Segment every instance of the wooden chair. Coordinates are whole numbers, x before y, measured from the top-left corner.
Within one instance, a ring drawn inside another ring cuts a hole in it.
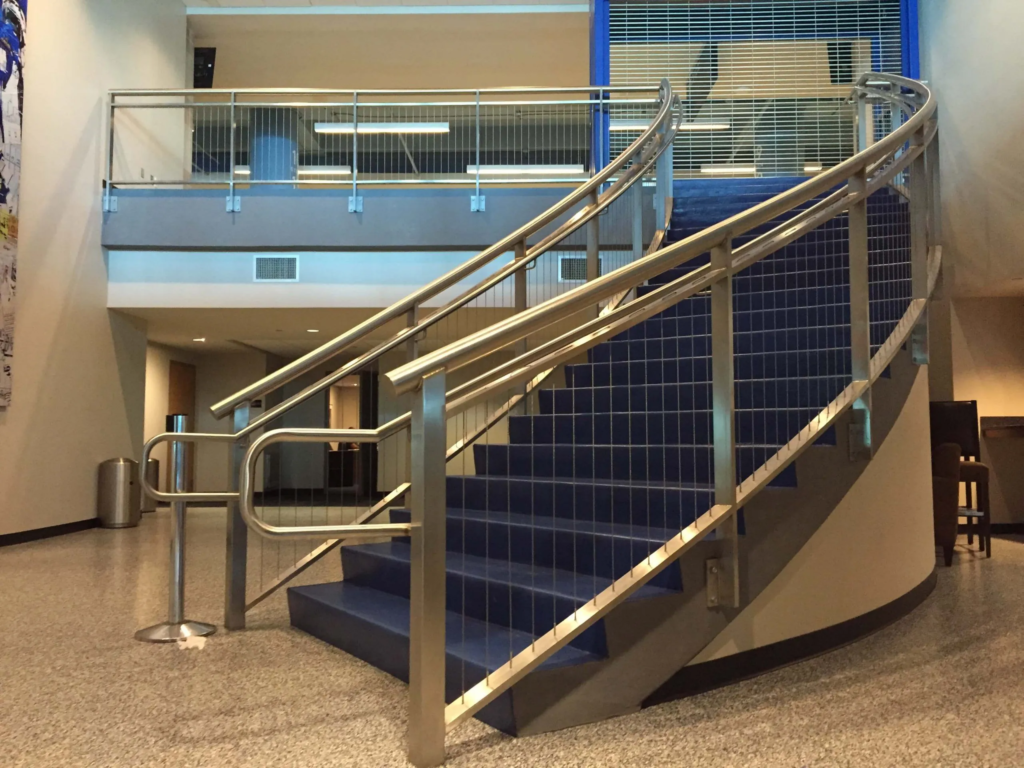
[[[945,443],[934,447],[932,454],[932,472],[935,544],[943,550],[946,567],[952,566],[953,553],[958,533],[959,519],[960,474],[961,454],[960,446],[955,443]]]
[[[989,468],[980,462],[981,454],[979,423],[977,401],[937,401],[930,404],[931,439],[933,457],[938,446],[948,443],[955,443],[960,447],[962,460],[960,466],[959,480],[966,485],[966,504],[958,509],[959,517],[966,517],[968,544],[972,544],[977,526],[981,551],[991,558],[991,522],[989,498]]]

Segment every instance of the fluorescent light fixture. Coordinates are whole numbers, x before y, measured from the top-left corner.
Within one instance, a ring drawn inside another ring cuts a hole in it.
[[[205,343],[206,342],[206,338],[204,337],[200,337],[202,338],[195,338],[194,337],[193,342]]]
[[[583,165],[480,165],[479,169],[480,175],[546,175],[551,176],[577,175],[589,173]],[[466,174],[475,175],[477,171],[477,165],[469,165],[466,169]]]
[[[235,166],[235,176],[249,176],[251,172],[249,166]]]
[[[383,123],[361,122],[356,126],[352,123],[316,122],[314,126],[315,132],[321,134],[346,134],[350,135],[354,133],[363,134],[446,134],[450,132],[449,122],[389,122]]]
[[[307,333],[319,333],[319,329],[307,329]]]
[[[731,123],[711,123],[695,122],[693,123],[683,123],[678,126],[678,132],[703,132],[726,131],[731,128]],[[651,123],[637,120],[620,119],[612,119],[609,124],[609,131],[639,131],[646,130]]]
[[[804,167],[804,173],[819,173],[823,171],[823,164],[819,163],[807,163]]]
[[[756,165],[743,165],[726,164],[722,165],[703,165],[701,168],[701,173],[711,175],[752,175],[757,173],[757,169]]]
[[[298,176],[324,176],[347,175],[351,175],[351,170],[350,166],[300,166],[298,169]]]

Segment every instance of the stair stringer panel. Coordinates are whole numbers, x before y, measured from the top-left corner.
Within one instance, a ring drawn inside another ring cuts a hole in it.
[[[711,540],[702,542],[671,566],[682,568],[684,591],[678,595],[623,603],[604,618],[609,658],[595,663],[530,674],[511,689],[516,735],[531,735],[594,722],[638,711],[647,697],[694,659],[743,609],[707,609],[704,585],[705,560],[720,555],[720,543]],[[837,446],[813,446],[796,460],[797,488],[766,488],[744,509],[745,535],[740,539],[741,605],[746,606],[769,585],[818,530],[867,467],[867,461],[851,461],[847,451],[849,410],[836,422]],[[872,429],[876,447],[885,440],[906,403],[919,369],[905,348],[893,358],[890,378],[880,377],[873,386]]]

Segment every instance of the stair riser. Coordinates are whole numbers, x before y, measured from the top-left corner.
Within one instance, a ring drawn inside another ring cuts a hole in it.
[[[694,355],[705,356],[710,353],[710,334],[702,334],[692,336],[644,339],[604,343],[590,350],[588,355],[590,364],[623,363],[641,361],[670,361],[675,365],[680,358],[687,358]],[[849,329],[847,325],[836,325],[832,322],[811,328],[799,328],[787,330],[734,331],[734,352],[739,355],[766,352],[806,350],[823,348],[849,348]]]
[[[711,413],[707,411],[658,413],[513,416],[508,424],[511,444],[534,445],[572,444],[579,445],[694,445],[711,443],[713,431]],[[736,439],[738,443],[773,444],[787,441],[819,413],[819,409],[796,410],[740,411],[736,413]]]
[[[467,577],[448,571],[446,579],[446,607],[449,611],[500,626],[527,632],[538,638],[553,625],[556,617],[559,621],[565,618],[587,599],[574,601],[564,596],[558,596],[542,591],[543,585],[534,590]],[[411,577],[408,563],[363,552],[356,548],[342,548],[343,573],[347,582],[380,590],[409,599]],[[571,644],[575,647],[600,655],[605,655],[607,650],[603,627],[599,624],[578,636]]]
[[[511,523],[503,519],[483,519],[451,516],[446,519],[446,548],[450,552],[554,569],[600,579],[613,580],[625,575],[630,568],[696,519],[696,515],[671,514],[667,516],[637,505],[634,509],[634,520],[627,533],[615,535],[577,530],[558,530],[520,522]],[[652,586],[677,591],[682,589],[679,570],[669,568],[650,581]],[[595,594],[587,581],[581,578],[575,586],[585,592],[584,602]],[[412,517],[407,510],[393,510],[393,521],[408,522]],[[588,524],[587,515],[580,515],[579,526]],[[539,578],[535,589],[543,590],[547,585]],[[598,591],[604,587],[598,582]]]
[[[711,358],[707,356],[667,360],[638,360],[623,362],[577,364],[565,366],[566,387],[572,388],[693,383],[711,381]],[[736,380],[790,379],[834,375],[850,375],[851,361],[849,349],[839,348],[824,351],[762,352],[755,354],[735,354],[734,367]],[[829,343],[826,334],[821,334],[820,343]]]
[[[710,383],[686,384],[644,385],[550,390],[543,390],[538,394],[541,414],[620,413],[634,413],[672,411],[707,410],[711,408]],[[815,379],[763,381],[737,381],[736,386],[736,407],[740,409],[809,408],[824,408],[850,382],[848,377],[820,377]]]
[[[713,482],[713,456],[711,447],[641,446],[568,446],[474,445],[474,454],[477,474],[524,477],[567,478],[582,480],[610,480],[705,484]],[[776,452],[776,447],[736,446],[737,481],[744,479]],[[781,486],[796,485],[793,478],[786,473],[772,483]]]
[[[409,680],[409,639],[407,634],[401,634],[354,616],[341,616],[324,610],[320,604],[289,589],[288,595],[289,609],[293,626],[334,646],[405,682]],[[445,701],[451,703],[487,675],[488,671],[481,666],[464,660],[450,652],[446,654],[445,675]],[[506,693],[476,716],[497,728],[509,731],[513,726],[511,693]],[[457,630],[458,626],[448,626],[448,634]],[[453,642],[447,646],[452,651]]]
[[[849,323],[849,307],[824,306],[795,308],[753,312],[734,312],[734,330],[737,334],[759,332],[769,329],[787,329],[816,328],[826,326],[843,326]],[[710,316],[707,311],[703,311],[674,318],[665,318],[660,315],[642,322],[599,346],[595,350],[632,344],[639,340],[656,340],[707,336],[710,332]],[[695,299],[688,299],[678,306],[682,306]],[[705,310],[708,302],[701,302]]]
[[[553,481],[540,478],[534,480],[477,476],[473,477],[449,477],[447,484],[447,503],[449,507],[533,515],[539,518],[577,519],[594,522],[627,524],[633,521],[631,515],[634,510],[643,510],[644,520],[655,526],[672,528],[688,523],[709,509],[713,501],[713,494],[706,489],[648,488]]]

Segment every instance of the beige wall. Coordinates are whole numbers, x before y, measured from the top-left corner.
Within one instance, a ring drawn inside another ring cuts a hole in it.
[[[928,428],[928,373],[921,368],[900,416],[869,466],[817,532],[782,572],[730,625],[691,662],[695,664],[789,639],[857,617],[899,598],[923,582],[935,567],[929,443],[919,438]]]
[[[106,270],[100,242],[100,188],[105,140],[105,92],[114,87],[180,87],[185,80],[185,7],[165,0],[49,0],[32,5],[29,16],[22,172],[19,278],[13,404],[0,415],[0,534],[45,527],[95,517],[96,466],[103,460],[119,456],[140,457],[144,424],[146,333],[138,322],[106,309]]]
[[[525,14],[484,14],[230,17],[192,17],[196,46],[216,46],[215,87],[414,88],[460,88],[537,85],[589,85],[589,17],[587,13]]]
[[[954,398],[958,400],[978,400],[979,416],[1024,416],[1024,315],[1024,298],[991,298],[987,299],[958,299],[953,301],[951,317]],[[990,482],[993,523],[1024,523],[1024,440],[982,437],[982,460],[989,465],[993,473]]]
[[[945,255],[955,269],[955,282],[949,285],[954,296],[1024,294],[1024,282],[1014,282],[1011,278],[1024,277],[1024,166],[1024,153],[1019,149],[1024,121],[1024,51],[1019,32],[1024,25],[1024,4],[1018,0],[928,0],[920,4],[923,76],[929,80],[939,97]]]

